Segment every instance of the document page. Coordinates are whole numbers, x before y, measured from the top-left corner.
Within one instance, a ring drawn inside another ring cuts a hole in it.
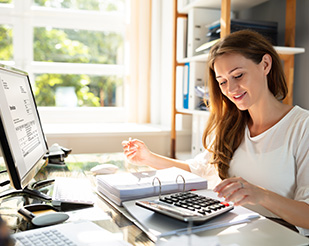
[[[0,91],[1,112],[7,134],[10,142],[9,143],[15,151],[21,151],[20,156],[24,158],[19,160],[17,156],[13,156],[19,164],[19,171],[21,176],[25,175],[26,170],[29,170],[33,164],[37,161],[43,150],[42,146],[44,146],[42,137],[40,137],[39,131],[41,131],[35,110],[36,110],[26,76],[7,73],[5,71],[1,71],[0,75],[0,79],[1,93]],[[19,145],[19,150],[17,148]]]

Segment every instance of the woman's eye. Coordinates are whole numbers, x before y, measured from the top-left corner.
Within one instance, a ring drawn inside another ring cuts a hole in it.
[[[227,82],[225,81],[221,82],[219,82],[220,87],[221,86],[225,84]]]
[[[238,79],[242,77],[244,75],[242,74],[239,75],[234,77],[236,79]]]

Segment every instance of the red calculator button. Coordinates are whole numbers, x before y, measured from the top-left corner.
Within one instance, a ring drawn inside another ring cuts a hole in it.
[[[222,202],[220,203],[227,207],[229,206],[229,203],[225,202]]]

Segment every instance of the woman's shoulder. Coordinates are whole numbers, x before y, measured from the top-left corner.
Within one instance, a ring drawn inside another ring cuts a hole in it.
[[[293,107],[290,113],[291,113],[289,118],[294,121],[300,122],[298,121],[302,120],[305,121],[309,121],[309,110],[302,108],[301,107],[296,105],[296,106]]]
[[[301,130],[301,132],[307,132],[308,135],[309,123],[309,110],[307,110],[298,106],[294,106],[290,116],[289,119],[289,127],[292,128],[290,127],[294,128],[294,132],[295,131]]]

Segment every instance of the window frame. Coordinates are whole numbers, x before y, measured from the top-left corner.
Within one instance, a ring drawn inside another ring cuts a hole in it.
[[[1,61],[1,63],[19,68],[28,72],[31,82],[34,83],[34,74],[41,73],[72,74],[83,74],[101,76],[116,75],[124,78],[123,91],[123,103],[126,97],[125,92],[126,63],[128,54],[128,46],[124,40],[125,53],[124,56],[124,64],[120,65],[114,64],[103,64],[47,62],[38,62],[33,60],[33,33],[35,27],[46,27],[70,29],[80,29],[92,31],[105,31],[122,32],[125,39],[126,30],[126,16],[122,14],[83,10],[61,9],[56,9],[36,6],[32,6],[32,0],[13,0],[11,4],[0,4],[0,25],[10,25],[13,29],[13,61]],[[49,107],[39,107],[41,118],[43,123],[54,123],[56,118],[57,123],[92,123],[96,122],[105,123],[115,122],[119,123],[127,121],[128,108],[124,106],[122,107],[81,107],[71,108]],[[79,116],[86,113],[87,117],[81,117]],[[71,117],[60,117],[67,115]],[[125,4],[128,4],[126,0]]]

